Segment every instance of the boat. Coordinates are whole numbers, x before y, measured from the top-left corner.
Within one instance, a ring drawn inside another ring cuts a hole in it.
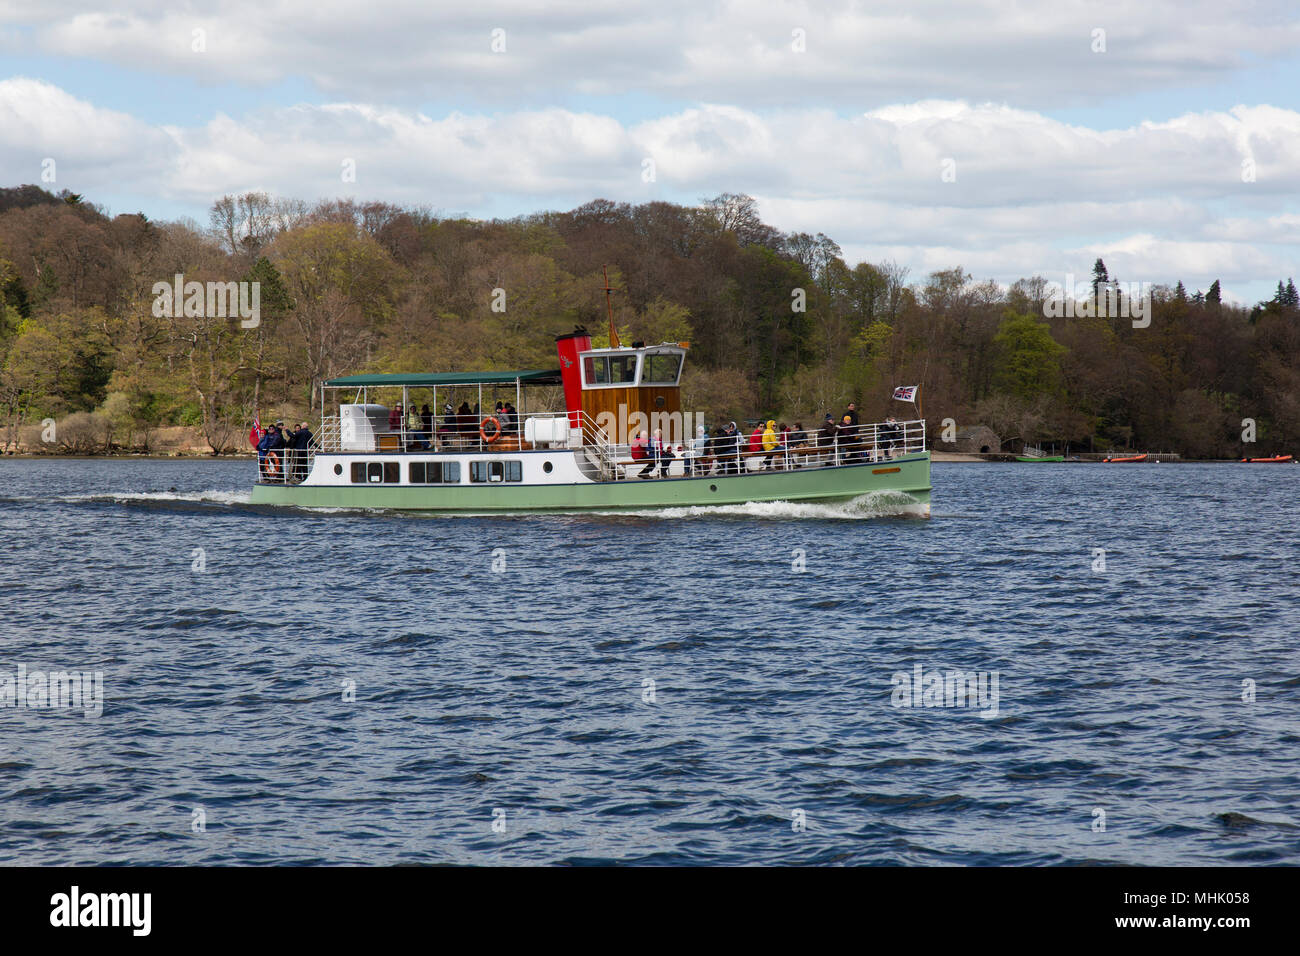
[[[1123,457],[1108,457],[1102,460],[1106,463],[1121,463],[1144,462],[1149,458],[1147,452],[1140,455]]]
[[[1289,454],[1270,457],[1256,458],[1245,458],[1241,459],[1241,463],[1284,463],[1293,461],[1293,456]]]
[[[1064,454],[1046,454],[1042,448],[1038,446],[1031,446],[1026,442],[1023,446],[1021,455],[1014,456],[1017,462],[1063,462],[1065,459]]]
[[[260,460],[250,499],[253,505],[475,513],[679,508],[777,501],[838,503],[881,492],[904,513],[930,515],[931,480],[924,419],[860,425],[850,436],[825,445],[810,431],[806,442],[772,451],[747,452],[744,439],[728,448],[711,441],[699,455],[691,445],[701,421],[680,409],[680,381],[689,343],[623,344],[612,334],[610,347],[595,348],[585,327],[555,338],[559,368],[515,371],[358,374],[320,382],[321,419],[310,446],[270,465]],[[659,430],[676,457],[654,463],[633,454],[638,435]],[[403,413],[419,402],[442,412],[432,415],[431,429],[413,426],[389,404],[400,398]],[[502,395],[513,403],[514,415],[479,414]]]

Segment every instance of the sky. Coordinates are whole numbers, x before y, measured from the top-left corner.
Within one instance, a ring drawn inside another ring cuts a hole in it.
[[[1057,282],[1085,281],[1097,256],[1121,282],[1185,283],[1190,292],[1220,279],[1226,299],[1249,303],[1272,296],[1277,280],[1300,275],[1300,3],[1195,0],[893,3],[672,0],[475,0],[371,0],[0,0],[0,187],[29,183],[81,193],[113,212],[208,223],[207,209],[221,195],[257,190],[314,201],[351,195],[484,219],[571,208],[591,200],[697,202],[727,191],[755,196],[764,220],[783,231],[823,232],[841,244],[847,262],[896,260],[918,281],[933,270],[957,267],[1004,284],[1036,274]]]

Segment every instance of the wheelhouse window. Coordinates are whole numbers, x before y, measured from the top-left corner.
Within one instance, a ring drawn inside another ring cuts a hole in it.
[[[412,484],[460,483],[460,463],[455,461],[414,461],[409,464],[408,481]]]
[[[591,355],[583,357],[583,383],[585,387],[609,385],[632,385],[636,383],[638,355],[634,353],[629,355]]]
[[[475,483],[487,483],[518,482],[522,481],[522,462],[516,461],[470,461],[470,473],[471,481]]]
[[[389,483],[396,484],[400,482],[400,468],[398,462],[375,462],[353,461],[351,465],[351,483]]]
[[[676,385],[682,364],[682,355],[678,353],[650,353],[645,356],[642,378],[642,384]]]
[[[609,384],[609,368],[607,356],[588,356],[583,359],[584,375],[584,384],[591,385]]]
[[[616,384],[632,384],[636,381],[637,361],[637,355],[629,355],[625,356],[609,356],[610,376],[610,382]]]

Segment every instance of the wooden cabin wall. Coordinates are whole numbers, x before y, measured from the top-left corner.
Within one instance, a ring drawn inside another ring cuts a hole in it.
[[[680,413],[680,386],[641,386],[637,387],[616,387],[584,390],[582,394],[583,410],[594,422],[603,411],[618,417],[620,404],[626,406],[625,411],[628,416],[640,411],[649,418],[653,413]]]

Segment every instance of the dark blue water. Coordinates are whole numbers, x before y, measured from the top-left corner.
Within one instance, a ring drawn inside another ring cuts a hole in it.
[[[1300,467],[1220,465],[935,465],[934,518],[872,517],[872,509],[769,506],[630,516],[445,517],[279,512],[242,506],[252,466],[230,462],[0,460],[3,622],[0,669],[102,671],[103,712],[0,708],[0,862],[29,864],[438,863],[1242,864],[1300,862],[1300,602],[1296,510]],[[894,707],[891,677],[915,667],[998,672],[998,709]]]

